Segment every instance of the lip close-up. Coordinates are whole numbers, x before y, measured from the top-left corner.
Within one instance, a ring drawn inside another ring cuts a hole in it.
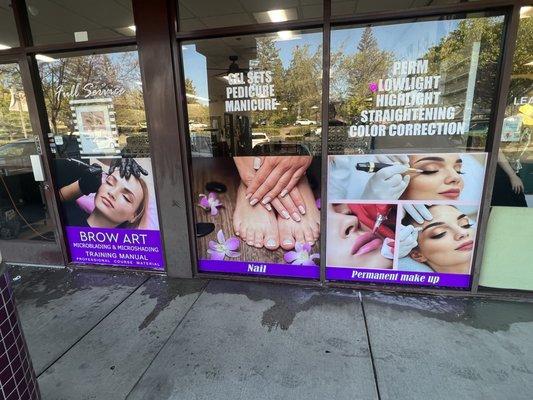
[[[438,193],[443,196],[451,199],[455,199],[458,198],[461,192],[461,190],[459,189],[449,189],[449,190],[442,192]]]
[[[352,255],[362,255],[373,251],[379,248],[381,248],[383,241],[378,237],[374,234],[370,232],[366,232],[356,238],[354,244],[352,248]]]
[[[471,240],[468,241],[463,243],[454,250],[465,251],[469,251],[473,249],[473,241]]]
[[[114,208],[114,205],[112,203],[107,197],[103,196],[101,197],[103,204],[107,207]]]

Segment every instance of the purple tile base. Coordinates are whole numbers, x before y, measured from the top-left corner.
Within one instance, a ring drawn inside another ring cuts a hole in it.
[[[14,301],[13,292],[10,286],[10,278],[7,272],[0,275],[0,392],[0,398],[4,400],[40,400],[41,398],[32,364],[19,320]]]

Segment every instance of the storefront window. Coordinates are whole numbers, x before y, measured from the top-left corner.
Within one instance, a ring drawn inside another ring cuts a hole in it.
[[[51,131],[49,137],[52,150],[55,155],[54,166],[55,181],[61,202],[61,210],[72,262],[158,269],[163,268],[163,258],[160,240],[156,199],[143,99],[137,51],[124,51],[115,53],[64,56],[50,55],[40,58],[39,67]]]
[[[26,2],[34,44],[42,44],[80,42],[105,39],[113,39],[131,36],[135,36],[135,28],[131,0],[119,0],[115,1],[99,0],[86,1],[82,0],[73,0],[60,2],[47,0],[30,0]]]
[[[180,31],[187,31],[211,28],[215,28],[263,23],[307,20],[321,18],[323,13],[322,0],[309,0],[303,1],[289,0],[243,1],[234,0],[226,1],[208,0],[210,1],[178,0],[179,6]]]
[[[530,266],[533,255],[531,243],[533,220],[533,180],[533,149],[532,145],[533,119],[533,7],[521,7],[520,17],[511,73],[510,88],[501,135],[501,139],[492,195],[492,203],[486,235],[484,254],[479,284],[484,287],[533,291],[533,272]]]
[[[500,16],[480,16],[468,17],[337,28],[332,29],[328,149],[327,259],[326,275],[327,279],[422,286],[469,288],[487,154],[485,150],[490,117],[494,110],[501,52],[504,18]]]
[[[382,0],[332,0],[331,9],[332,16],[348,16],[360,13],[377,12],[383,11],[404,10],[409,9],[440,6],[446,6],[465,2],[465,0]],[[480,0],[466,0],[466,2],[471,2],[478,1]]]
[[[322,33],[314,31],[284,31],[266,35],[219,38],[182,43],[192,165],[192,191],[194,197],[199,271],[204,272],[218,272],[317,279],[319,275],[320,191],[322,52]]]
[[[16,27],[12,8],[10,0],[0,0],[0,51],[19,46],[19,41]]]
[[[17,239],[22,240],[54,241],[54,226],[50,218],[45,204],[44,193],[40,185],[35,180],[30,156],[39,154],[30,123],[25,93],[22,86],[20,71],[17,64],[0,65],[0,241]]]

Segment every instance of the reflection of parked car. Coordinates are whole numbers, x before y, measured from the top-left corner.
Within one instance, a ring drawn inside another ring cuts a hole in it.
[[[259,144],[264,143],[268,143],[271,141],[265,133],[252,133],[252,148]]]
[[[295,123],[295,125],[303,126],[316,125],[317,123],[318,122],[307,119],[297,119]]]
[[[7,172],[12,173],[17,170],[26,172],[31,169],[30,155],[38,153],[33,139],[23,139],[0,146],[0,168],[4,169]]]

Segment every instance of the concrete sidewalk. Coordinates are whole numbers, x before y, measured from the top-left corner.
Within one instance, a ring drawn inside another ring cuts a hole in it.
[[[347,290],[327,290],[275,284],[221,281],[174,280],[137,274],[120,274],[14,267],[11,276],[21,276],[14,286],[23,325],[44,400],[197,399],[337,399],[530,399],[533,391],[533,303],[443,297],[395,295]]]

